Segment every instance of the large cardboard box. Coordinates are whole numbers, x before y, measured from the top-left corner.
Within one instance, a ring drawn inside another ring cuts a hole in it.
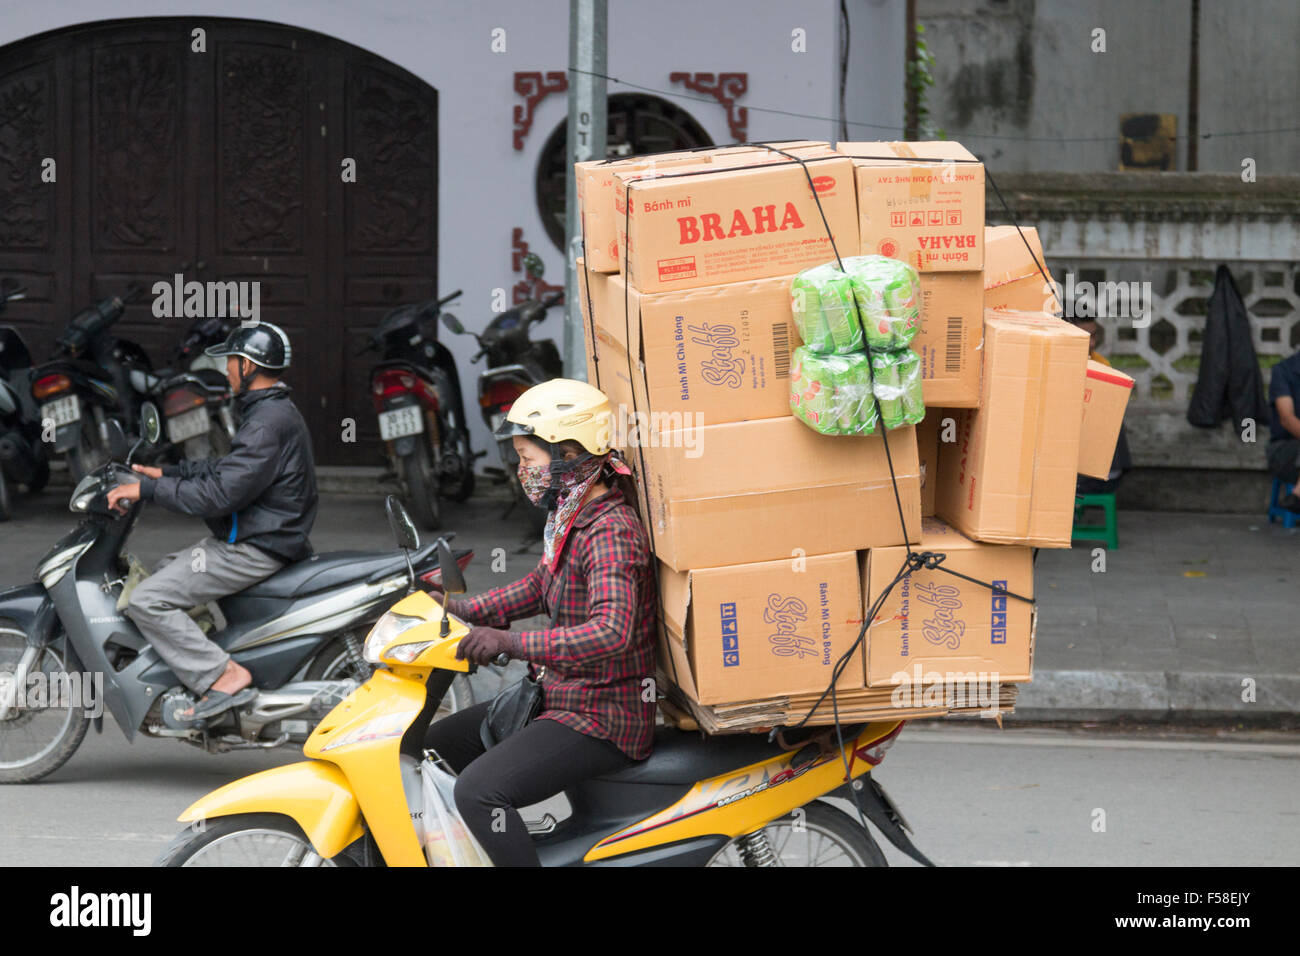
[[[667,638],[679,648],[669,648],[668,674],[676,667],[676,683],[699,703],[720,704],[790,694],[818,692],[828,687],[835,664],[856,640],[863,620],[857,554],[851,551],[791,559],[678,572],[660,565],[660,586]],[[862,688],[861,668],[847,666],[836,685],[841,691]],[[689,673],[683,673],[683,660],[689,665]]]
[[[969,537],[985,542],[1030,544],[1042,547],[1070,547],[1089,335],[1071,324],[1043,313],[986,311],[981,407],[953,412],[957,420],[957,442],[951,445],[941,443],[936,514]]]
[[[920,274],[920,327],[912,343],[913,350],[920,356],[924,401],[927,406],[938,405],[954,408],[977,407],[979,402],[983,332],[984,295],[980,272],[940,272]]]
[[[927,142],[840,142],[835,149],[852,158],[855,165],[861,253],[902,259],[921,271],[979,271],[983,266],[984,246],[985,176],[983,164],[960,144],[948,141]]]
[[[1108,479],[1125,411],[1134,386],[1133,378],[1100,362],[1088,360],[1086,373],[1078,466],[1078,473],[1103,480]]]
[[[1036,229],[1031,227],[1011,226],[985,227],[984,304],[985,308],[1001,308],[1024,311],[1062,312],[1055,282],[1047,268],[1045,255]]]
[[[735,155],[707,157],[705,162],[673,172],[616,172],[615,207],[620,244],[626,242],[627,278],[642,292],[663,292],[791,274],[834,258],[828,226],[841,255],[850,254],[858,245],[852,161],[820,147],[808,147],[801,162],[764,151],[739,162]]]
[[[868,631],[864,649],[866,686],[875,688],[917,682],[917,675],[942,674],[944,680],[976,679],[976,673],[1005,683],[1029,681],[1032,675],[1034,606],[1011,595],[1033,599],[1033,549],[1023,546],[976,543],[935,518],[923,520],[921,544],[913,549],[947,554],[941,566],[1000,588],[1004,594],[938,569],[916,571],[899,581],[881,605]],[[864,609],[869,610],[901,567],[906,553],[904,548],[887,548],[868,551],[863,566]]]
[[[882,436],[825,436],[789,417],[641,433],[623,449],[643,495],[642,512],[657,556],[677,571],[899,544],[917,537],[920,525],[919,466],[914,428],[909,427],[887,432],[905,525],[901,521]]]
[[[705,425],[789,415],[790,348],[797,343],[790,302],[790,276],[718,285],[672,293],[647,294],[628,286],[623,276],[610,276],[607,310],[596,312],[595,323],[625,354],[632,349],[636,405],[639,411],[688,413]]]

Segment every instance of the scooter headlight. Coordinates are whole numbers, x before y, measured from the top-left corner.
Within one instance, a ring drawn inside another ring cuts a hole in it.
[[[364,644],[363,656],[367,662],[374,664],[382,663],[381,652],[403,633],[428,622],[422,617],[398,614],[390,611],[382,615],[371,630]],[[410,661],[431,642],[417,642],[409,646],[417,649],[410,655]],[[400,661],[404,659],[398,655],[398,649],[394,649],[394,653],[390,656]]]

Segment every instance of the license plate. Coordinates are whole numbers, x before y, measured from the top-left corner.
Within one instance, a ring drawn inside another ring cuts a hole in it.
[[[81,414],[79,400],[76,395],[69,395],[47,403],[41,406],[41,421],[51,420],[58,426],[74,423],[80,420]]]
[[[408,406],[379,413],[379,422],[381,438],[385,441],[419,433],[424,430],[424,418],[422,410],[416,406]]]
[[[171,442],[178,443],[208,432],[211,427],[210,416],[207,409],[201,407],[180,414],[167,420],[167,426],[168,436]]]

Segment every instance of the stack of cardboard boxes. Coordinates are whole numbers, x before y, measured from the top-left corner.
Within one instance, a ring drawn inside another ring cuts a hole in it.
[[[796,721],[809,712],[860,631],[865,613],[900,569],[908,548],[945,553],[944,566],[998,590],[937,570],[920,570],[898,582],[836,684],[841,719],[1000,712],[1012,706],[1015,684],[1031,677],[1033,619],[1031,546],[1068,547],[1087,360],[1087,335],[1037,310],[985,312],[986,285],[1022,310],[1039,269],[1004,247],[1000,231],[984,229],[983,166],[958,145],[795,142],[577,165],[585,253],[579,268],[589,380],[608,393],[616,409],[615,438],[641,488],[640,508],[658,560],[663,627],[660,661],[672,698],[710,731],[751,729]],[[927,417],[922,426],[861,437],[817,435],[789,413],[789,356],[799,341],[791,315],[789,283],[797,271],[832,260],[871,252],[907,260],[920,271],[922,287],[921,328],[912,347],[921,355]],[[963,701],[920,691],[934,671],[997,674],[993,696]],[[1099,402],[1096,432],[1104,443],[1115,403]],[[997,275],[985,269],[984,256],[995,244],[1000,256]],[[811,721],[831,722],[829,699]]]

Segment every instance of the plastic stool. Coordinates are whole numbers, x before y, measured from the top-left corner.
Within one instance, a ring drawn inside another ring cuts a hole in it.
[[[1279,519],[1285,528],[1290,529],[1300,523],[1300,515],[1280,506],[1279,501],[1294,490],[1294,485],[1283,482],[1281,478],[1273,477],[1271,495],[1268,510],[1268,520],[1270,524]]]
[[[1072,540],[1085,540],[1102,541],[1111,549],[1118,549],[1118,540],[1116,514],[1116,498],[1114,493],[1076,495],[1075,510],[1075,522],[1072,532]],[[1105,517],[1104,523],[1100,525],[1087,525],[1079,523],[1084,510],[1089,507],[1102,507]]]

